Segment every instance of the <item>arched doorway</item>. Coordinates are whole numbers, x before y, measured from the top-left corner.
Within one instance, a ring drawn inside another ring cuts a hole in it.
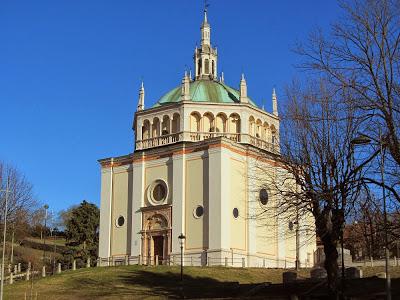
[[[170,209],[165,209],[161,210],[155,210],[143,212],[142,248],[142,255],[144,264],[152,265],[156,264],[156,260],[160,264],[166,264],[168,258],[171,251],[171,237]]]

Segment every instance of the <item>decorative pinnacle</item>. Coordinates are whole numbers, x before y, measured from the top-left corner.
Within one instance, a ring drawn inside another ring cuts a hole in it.
[[[144,83],[142,79],[141,84],[141,86],[139,92],[139,97],[137,109],[139,112],[139,110],[143,110],[144,108],[145,92],[144,87]]]
[[[207,0],[205,0],[204,3],[204,23],[205,25],[208,21],[207,19],[207,15],[209,4],[207,2]]]
[[[273,114],[276,116],[278,116],[278,111],[277,98],[275,88],[273,88],[272,95],[272,100]]]

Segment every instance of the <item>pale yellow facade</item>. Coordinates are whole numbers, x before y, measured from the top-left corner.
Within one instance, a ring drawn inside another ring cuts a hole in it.
[[[273,112],[269,113],[256,106],[247,95],[247,85],[243,75],[240,81],[240,90],[235,90],[226,85],[222,76],[217,77],[217,50],[211,46],[209,27],[206,11],[202,27],[202,46],[195,49],[194,62],[196,67],[194,76],[185,74],[181,87],[166,94],[153,107],[145,109],[145,99],[144,84],[140,87],[138,107],[134,117],[133,128],[135,135],[135,151],[128,155],[100,160],[101,168],[101,201],[99,257],[105,259],[120,259],[124,257],[136,257],[138,262],[146,264],[178,264],[182,245],[185,264],[198,265],[216,265],[266,267],[293,267],[297,256],[302,266],[313,266],[313,253],[316,247],[312,218],[308,216],[296,216],[297,228],[289,228],[289,223],[294,221],[293,214],[287,215],[279,213],[277,208],[281,200],[268,183],[281,171],[279,165],[279,122],[276,93],[272,95]],[[177,237],[182,234],[186,237],[182,243]]]

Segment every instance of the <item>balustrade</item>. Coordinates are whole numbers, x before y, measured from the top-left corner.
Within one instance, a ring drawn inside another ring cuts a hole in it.
[[[137,141],[136,144],[136,150],[141,150],[161,146],[175,143],[181,141],[189,141],[196,142],[205,140],[217,137],[225,137],[235,142],[242,143],[247,143],[268,151],[276,153],[279,152],[279,147],[276,145],[256,137],[245,134],[236,133],[216,132],[177,132],[179,133],[174,133],[151,138]]]

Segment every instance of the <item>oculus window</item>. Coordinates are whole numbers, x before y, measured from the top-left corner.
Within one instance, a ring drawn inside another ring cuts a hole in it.
[[[237,219],[239,215],[239,211],[238,208],[234,208],[233,211],[233,216],[236,220]]]
[[[259,198],[260,202],[262,205],[266,205],[268,202],[269,198],[268,191],[264,188],[262,188],[259,193]]]
[[[147,194],[149,202],[154,205],[158,205],[163,204],[163,203],[168,197],[168,188],[167,183],[163,180],[159,179],[157,180],[156,180],[149,186]]]
[[[199,218],[204,215],[204,210],[203,206],[199,205],[194,209],[193,214],[195,218]]]
[[[122,227],[125,223],[125,218],[123,216],[119,216],[116,220],[116,226],[118,227]]]

